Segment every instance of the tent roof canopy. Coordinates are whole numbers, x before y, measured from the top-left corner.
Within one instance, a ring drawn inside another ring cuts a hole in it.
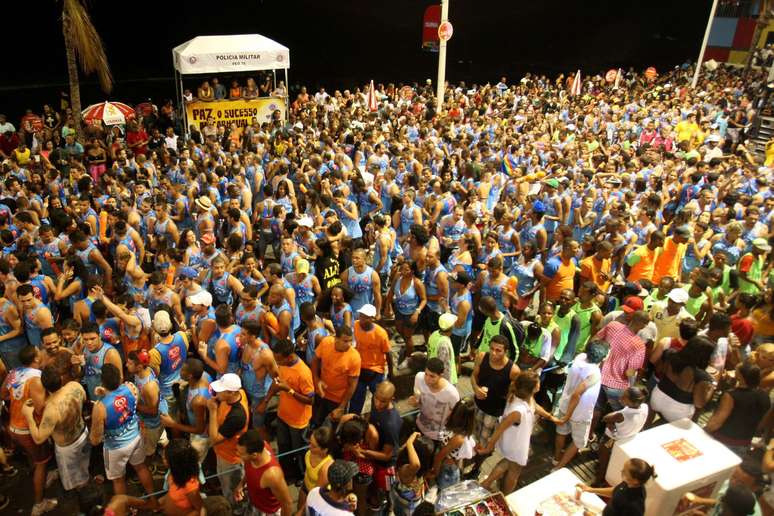
[[[288,48],[264,36],[256,34],[234,35],[198,36],[174,48],[173,55],[175,69],[182,74],[195,74],[216,73],[282,69],[288,69],[290,65],[289,52]]]

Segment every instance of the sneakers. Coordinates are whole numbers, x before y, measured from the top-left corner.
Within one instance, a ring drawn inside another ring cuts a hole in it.
[[[39,516],[56,508],[58,504],[58,500],[48,498],[50,499],[45,499],[39,503],[34,505],[31,512],[31,516]]]

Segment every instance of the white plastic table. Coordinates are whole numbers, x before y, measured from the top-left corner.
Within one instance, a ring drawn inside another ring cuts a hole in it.
[[[508,495],[506,499],[513,513],[519,516],[533,516],[541,502],[556,494],[564,492],[574,497],[576,492],[575,486],[582,481],[567,468],[562,468],[522,488]],[[587,507],[596,512],[601,512],[606,505],[604,501],[596,495],[584,491],[581,496],[580,501]]]
[[[714,439],[701,428],[688,419],[683,419],[672,423],[663,425],[640,433],[630,440],[622,444],[616,443],[612,451],[611,458],[606,474],[606,480],[611,486],[620,483],[623,464],[630,458],[641,458],[654,466],[657,477],[646,484],[646,516],[673,514],[682,496],[686,493],[700,491],[700,496],[713,498],[723,481],[729,478],[734,469],[742,460],[724,445]],[[682,461],[675,457],[679,452],[670,453],[663,445],[677,442],[686,442],[688,453],[682,455]]]

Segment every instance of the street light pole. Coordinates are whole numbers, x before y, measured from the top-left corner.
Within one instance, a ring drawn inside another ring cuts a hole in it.
[[[712,23],[714,19],[718,3],[718,0],[713,0],[713,1],[703,40],[694,74],[691,85],[692,89],[696,88],[697,85],[706,48],[711,30]]]
[[[440,38],[439,45],[439,56],[437,82],[437,87],[436,98],[437,102],[436,107],[436,112],[439,113],[442,109],[444,100],[445,82],[446,55],[447,39],[445,38]],[[442,24],[448,21],[448,16],[449,0],[441,0],[441,24]]]

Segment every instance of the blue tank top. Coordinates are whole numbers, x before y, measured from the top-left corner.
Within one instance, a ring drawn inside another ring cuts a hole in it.
[[[27,313],[25,312],[23,317],[27,339],[30,345],[40,348],[42,343],[42,339],[41,334],[42,330],[35,321],[35,318],[39,311],[44,307],[42,304],[35,307],[31,312]]]
[[[235,320],[238,325],[242,325],[246,321],[253,321],[258,322],[260,319],[263,312],[263,308],[260,304],[256,304],[255,308],[251,310],[247,310],[241,302],[235,313]]]
[[[159,387],[162,397],[171,397],[173,394],[172,385],[180,379],[180,372],[187,357],[187,349],[185,339],[182,332],[176,332],[169,343],[160,343],[156,344],[155,349],[159,352],[161,359],[158,379],[159,383]]]
[[[44,281],[45,277],[41,274],[37,274],[29,280],[33,288],[33,295],[43,303],[44,305],[49,306],[50,297],[48,289],[46,286]]]
[[[308,331],[307,338],[307,346],[305,356],[305,362],[311,366],[312,361],[314,357],[317,343],[317,337],[325,337],[330,335],[330,333],[324,326]]]
[[[453,314],[458,314],[458,307],[461,302],[466,301],[471,304],[466,317],[465,324],[460,328],[452,328],[452,335],[462,336],[466,336],[470,334],[472,330],[473,314],[473,306],[472,297],[470,292],[467,292],[463,295],[455,294],[451,297],[450,304],[450,309]]]
[[[534,259],[528,264],[524,264],[522,260],[517,260],[514,264],[512,271],[512,274],[518,279],[517,292],[520,296],[524,296],[528,292],[533,289],[535,282],[534,268],[537,263],[538,259]]]
[[[464,234],[466,230],[466,226],[464,220],[460,220],[450,225],[443,225],[443,236],[452,239],[453,244],[448,247],[455,247]]]
[[[96,250],[96,247],[90,242],[85,250],[76,251],[76,254],[82,261],[89,273],[94,275],[98,274],[98,268],[96,264],[92,262],[89,256],[92,251]]]
[[[381,252],[380,239],[389,236],[385,233],[377,236],[375,245],[374,246],[374,254],[372,264],[373,268],[376,269],[381,259]],[[382,269],[377,271],[380,275],[389,273],[392,267],[393,257],[393,253],[395,249],[394,244],[391,249],[388,244],[388,251]]]
[[[335,306],[331,306],[331,319],[333,326],[337,329],[345,324],[345,315],[348,311],[351,315],[353,311],[351,305],[346,302],[341,309],[337,310]],[[350,317],[350,321],[354,322],[354,317]],[[353,323],[349,324],[352,325]]]
[[[220,333],[219,338],[226,341],[229,347],[228,363],[227,366],[226,373],[238,373],[240,368],[241,346],[239,342],[239,335],[241,332],[241,327],[237,326],[232,326],[228,331]],[[208,346],[208,356],[214,361],[216,360],[215,353],[215,346],[217,340],[212,346]],[[222,374],[217,374],[217,378],[221,378]]]
[[[127,446],[140,436],[139,422],[137,416],[137,400],[127,384],[122,384],[115,390],[106,394],[100,402],[105,406],[106,416],[104,424],[104,447],[109,450],[117,450]]]
[[[515,230],[509,226],[507,231],[500,230],[498,233],[498,241],[500,249],[503,254],[511,253],[515,252],[516,248],[512,240]],[[511,255],[503,258],[504,262],[503,268],[505,273],[509,274],[513,267],[514,259],[515,257]]]
[[[370,266],[366,266],[362,273],[357,273],[352,265],[348,270],[347,287],[354,293],[349,303],[354,315],[366,304],[374,304],[374,297],[372,275],[374,271]]]
[[[371,193],[376,197],[376,193],[373,188],[369,188],[366,192],[359,192],[357,197],[359,205],[358,208],[362,214],[367,214],[376,209],[377,205],[371,201]]]
[[[294,272],[294,263],[297,257],[299,256],[297,252],[294,251],[287,255],[283,252],[280,255],[280,263],[282,270],[282,274],[285,275]]]
[[[429,300],[430,296],[435,296],[439,294],[439,290],[437,282],[437,277],[440,272],[447,272],[443,265],[439,264],[435,269],[431,270],[428,267],[425,271],[425,282],[426,293],[428,298],[427,303],[427,307],[435,313],[442,313],[441,303],[437,300]]]
[[[490,296],[494,298],[496,302],[498,311],[506,312],[503,300],[503,290],[505,287],[507,280],[507,276],[503,275],[497,283],[491,285],[490,280],[489,273],[485,272],[486,275],[483,280],[481,288],[481,296]]]
[[[446,266],[447,271],[454,271],[460,265],[466,273],[472,277],[474,274],[473,266],[470,264],[463,263],[459,261],[459,257],[453,252],[449,257]]]
[[[152,292],[148,295],[148,306],[151,318],[153,318],[155,314],[163,304],[172,307],[172,300],[174,292],[168,290],[160,297],[155,297]]]
[[[196,415],[192,408],[192,404],[196,397],[201,396],[206,400],[210,400],[212,396],[209,389],[209,385],[212,381],[211,377],[207,372],[204,372],[202,377],[206,380],[208,387],[191,388],[188,391],[185,402],[188,424],[194,426],[196,425]],[[207,426],[205,423],[205,428],[203,434],[191,434],[199,437],[206,437],[208,434]]]
[[[105,360],[105,356],[110,349],[116,349],[112,346],[104,343],[98,351],[93,353],[84,347],[85,364],[84,377],[84,381],[89,398],[93,401],[98,398],[95,392],[96,387],[100,386],[101,382],[101,370]]]
[[[271,311],[279,321],[280,314],[285,311],[290,312],[292,317],[294,316],[293,312],[287,300],[283,300],[283,304],[278,307],[271,306]],[[293,342],[295,342],[295,336],[294,332],[295,328],[291,328],[289,332],[288,338]],[[273,346],[277,341],[276,337],[272,336],[270,344]],[[295,324],[292,325],[295,326]]]
[[[159,389],[158,408],[157,415],[148,415],[138,411],[138,414],[145,428],[157,428],[161,425],[160,414],[169,414],[168,405],[166,400],[161,394]],[[150,374],[144,378],[134,377],[134,383],[137,387],[139,394],[138,404],[141,406],[144,405],[144,399],[142,392],[145,386],[152,382],[158,382],[155,373],[150,369]]]
[[[357,239],[362,237],[362,229],[360,228],[359,219],[353,219],[346,214],[337,205],[335,209],[342,223],[347,230],[348,235],[353,239]],[[351,211],[351,206],[352,205],[348,206],[349,211]]]
[[[296,311],[298,311],[301,304],[308,302],[314,302],[315,298],[312,282],[312,274],[307,274],[300,282],[298,279],[297,273],[293,273],[289,275],[290,282],[295,292],[296,298]]]
[[[0,335],[5,335],[12,331],[13,329],[8,323],[6,319],[5,320],[5,315],[10,309],[13,305],[11,301],[6,300],[0,308]]]
[[[410,230],[411,225],[414,223],[414,215],[417,208],[416,206],[412,205],[413,206],[401,208],[400,217],[400,235],[403,236],[408,235]]]
[[[119,320],[114,318],[109,318],[99,325],[99,332],[101,340],[106,344],[112,345],[120,340],[121,332]]]
[[[419,305],[420,299],[415,289],[413,279],[405,292],[401,292],[401,282],[399,278],[394,285],[394,294],[395,306],[398,313],[404,316],[409,316],[413,314]]]
[[[265,376],[261,380],[257,379],[255,370],[253,366],[253,359],[256,354],[265,349],[269,349],[268,345],[261,341],[258,348],[253,354],[247,362],[241,361],[241,371],[240,375],[242,379],[242,385],[249,396],[251,403],[255,403],[263,399],[267,394],[272,383],[271,375],[267,372]]]
[[[211,271],[205,280],[205,284],[207,284],[209,289],[213,295],[213,305],[218,306],[216,305],[224,304],[231,305],[233,302],[233,294],[230,287],[228,285],[228,279],[230,275],[228,272],[224,272],[220,278],[213,279]]]

